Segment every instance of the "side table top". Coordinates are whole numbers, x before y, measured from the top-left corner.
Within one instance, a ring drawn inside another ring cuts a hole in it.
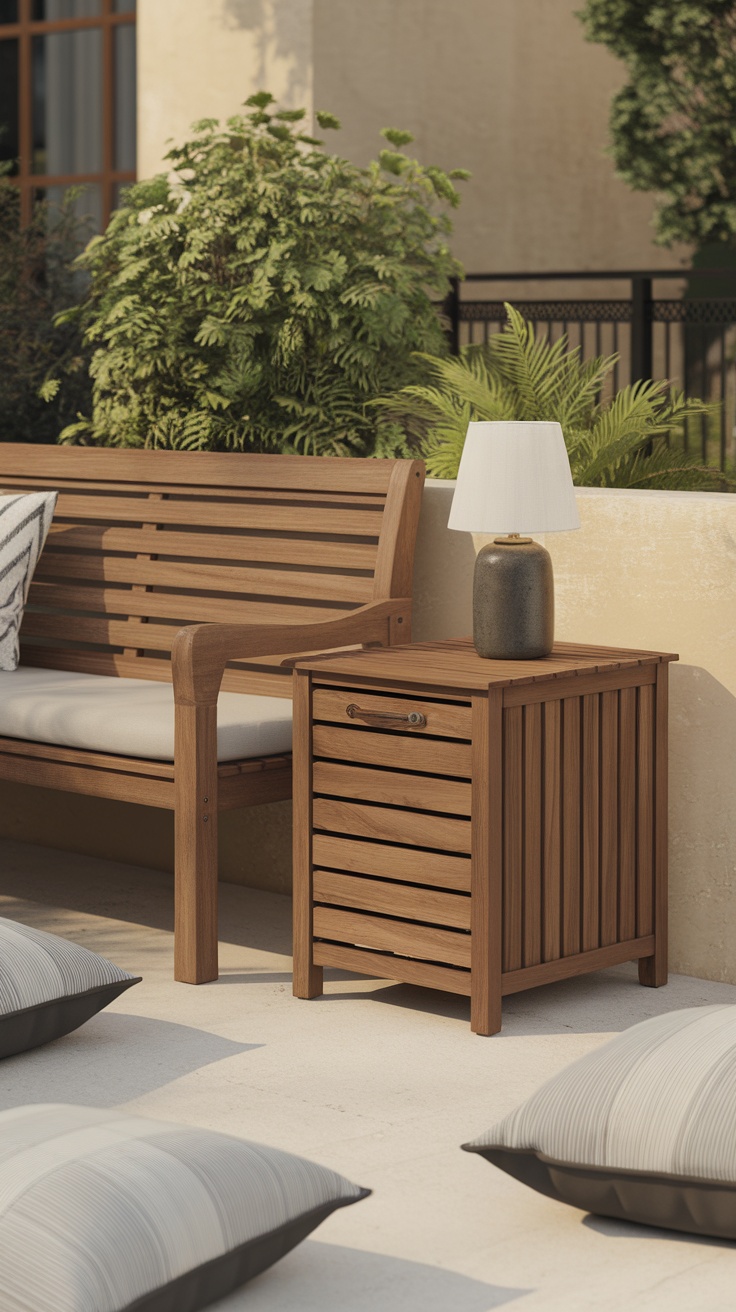
[[[339,652],[302,658],[295,662],[296,668],[318,671],[331,676],[341,676],[478,690],[607,672],[641,665],[679,660],[677,654],[560,642],[556,642],[550,655],[536,660],[514,661],[492,660],[478,656],[470,638],[417,643],[391,647]]]

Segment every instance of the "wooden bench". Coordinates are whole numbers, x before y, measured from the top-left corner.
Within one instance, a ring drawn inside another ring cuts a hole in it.
[[[351,646],[377,646],[410,641],[413,554],[424,478],[424,464],[414,461],[0,445],[0,487],[4,490],[60,490],[56,513],[32,586],[21,634],[21,665],[174,683],[175,739],[174,761],[144,759],[8,737],[0,738],[0,778],[175,810],[175,978],[198,984],[217,978],[217,812],[291,796],[290,753],[218,763],[216,733],[219,690],[290,698],[293,658],[304,653]]]

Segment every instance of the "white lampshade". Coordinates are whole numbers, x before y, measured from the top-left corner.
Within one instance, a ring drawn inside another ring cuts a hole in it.
[[[557,422],[481,421],[470,423],[461,459],[448,525],[452,529],[483,533],[542,533],[578,529],[580,525],[570,467],[561,426]]]

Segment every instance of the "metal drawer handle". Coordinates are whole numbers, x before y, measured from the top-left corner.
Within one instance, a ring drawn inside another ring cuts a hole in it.
[[[362,709],[355,704],[349,704],[346,708],[346,714],[352,719],[358,718],[370,721],[380,722],[387,721],[391,723],[402,722],[418,728],[427,724],[426,718],[421,712],[415,711],[407,713]]]

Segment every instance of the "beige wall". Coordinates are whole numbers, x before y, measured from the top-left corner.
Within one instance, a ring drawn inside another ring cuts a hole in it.
[[[257,90],[267,89],[288,107],[304,106],[312,110],[312,0],[138,0],[138,175],[143,178],[161,171],[169,137],[177,143],[187,139],[192,121],[208,116],[223,120],[239,111],[243,101]]]
[[[422,161],[470,168],[474,179],[462,186],[463,202],[456,216],[454,248],[469,271],[619,268],[676,265],[679,254],[655,248],[650,235],[651,198],[633,193],[617,178],[606,152],[609,99],[622,80],[622,66],[600,46],[586,43],[575,13],[579,0],[364,0],[139,0],[139,174],[144,177],[160,169],[166,138],[184,139],[194,118],[232,115],[251,92],[266,87],[287,104],[329,109],[343,120],[343,131],[327,135],[333,148],[363,164],[380,148],[379,130],[386,126],[406,127],[416,134],[416,154]]]
[[[681,662],[671,667],[670,756],[671,969],[736,984],[736,642],[736,497],[716,494],[578,490],[577,495],[583,531],[546,536],[556,575],[557,637],[564,639],[678,652]],[[173,850],[171,816],[152,809],[37,790],[20,785],[0,784],[0,835],[171,870]],[[419,640],[470,633],[474,547],[469,535],[449,531],[446,526],[454,484],[429,481],[425,490],[416,560],[414,637]],[[285,892],[290,886],[290,803],[282,803],[222,816],[220,875],[226,880]]]

